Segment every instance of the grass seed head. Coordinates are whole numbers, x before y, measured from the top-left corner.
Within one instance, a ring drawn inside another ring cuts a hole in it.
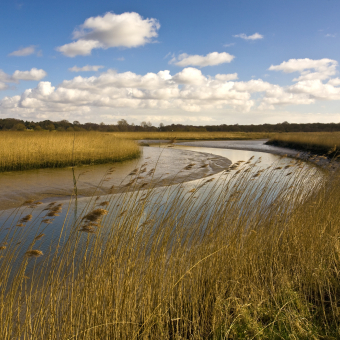
[[[85,225],[81,227],[82,228],[77,231],[82,232],[90,233],[92,234],[96,232],[96,229],[88,225]]]
[[[24,254],[28,257],[38,257],[43,255],[43,252],[39,250],[30,250],[28,251]]]
[[[99,202],[99,206],[105,207],[109,205],[110,202],[109,201],[105,201],[100,203]]]
[[[20,220],[20,223],[25,223],[31,220],[32,219],[32,215],[30,214],[27,215]]]
[[[42,233],[40,234],[37,236],[36,236],[34,240],[39,240],[46,235]]]
[[[102,216],[107,214],[108,212],[107,210],[99,208],[94,210],[83,217],[83,220],[86,220],[94,222],[99,220]]]

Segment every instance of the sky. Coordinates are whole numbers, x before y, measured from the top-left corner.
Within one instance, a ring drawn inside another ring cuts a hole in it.
[[[340,76],[339,72],[340,50],[340,0],[334,0],[153,0],[87,0],[77,1],[7,0],[0,5],[0,118],[15,118],[32,121],[50,120],[55,121],[62,120],[114,124],[121,118],[137,125],[146,120],[158,127],[159,123],[201,125],[279,123],[285,121],[292,123],[327,122],[340,123]]]

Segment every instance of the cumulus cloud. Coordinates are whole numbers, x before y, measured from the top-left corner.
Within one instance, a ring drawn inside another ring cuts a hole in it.
[[[236,57],[225,52],[220,53],[216,52],[213,52],[206,55],[207,56],[197,55],[189,55],[185,53],[179,55],[177,59],[173,58],[170,62],[178,66],[185,67],[190,65],[191,66],[197,66],[202,67],[209,66],[213,66],[225,63],[229,63]]]
[[[227,81],[234,80],[238,79],[238,74],[236,73],[232,73],[234,74],[217,74],[215,75],[215,79],[222,81]]]
[[[8,86],[8,85],[0,81],[0,90],[5,90]]]
[[[7,74],[2,70],[0,68],[0,82],[6,83],[7,82],[13,82],[13,80],[11,76]]]
[[[89,110],[96,108],[120,108],[165,110],[170,109],[178,109],[190,112],[198,112],[204,109],[220,109],[226,106],[230,106],[237,110],[248,111],[255,103],[250,97],[250,93],[245,90],[238,91],[234,87],[235,83],[231,80],[237,79],[237,74],[219,74],[214,77],[205,76],[199,69],[189,67],[172,76],[168,70],[140,75],[130,72],[118,73],[110,69],[96,77],[84,77],[78,76],[70,80],[63,81],[58,87],[54,87],[50,82],[40,82],[36,88],[26,90],[21,96],[7,97],[0,102],[0,111],[6,110],[13,112],[32,112],[36,114],[44,112],[65,112]]]
[[[36,46],[34,45],[30,45],[32,46],[25,47],[18,50],[14,51],[9,54],[9,56],[26,56],[38,53],[40,52],[36,52]]]
[[[255,33],[251,35],[247,36],[246,34],[242,33],[241,34],[235,35],[232,37],[240,38],[246,40],[256,40],[263,39],[264,37],[264,36],[258,33]]]
[[[81,67],[73,66],[73,67],[68,69],[69,71],[74,72],[81,72],[98,71],[100,69],[104,68],[104,66],[98,65],[88,65]]]
[[[306,58],[304,59],[291,59],[282,63],[279,65],[271,65],[269,70],[276,71],[282,71],[285,73],[290,73],[297,72],[301,73],[301,76],[292,80],[294,81],[315,80],[319,79],[323,80],[327,79],[336,74],[337,70],[336,70],[338,63],[336,60],[329,59],[325,58],[317,60]]]
[[[234,88],[235,90],[240,91],[244,91],[252,93],[258,92],[262,92],[270,90],[273,88],[273,85],[267,82],[265,82],[261,79],[256,80],[252,78],[252,80],[245,82],[239,82],[235,83]]]
[[[328,84],[335,86],[339,86],[340,84],[340,78],[334,78],[330,80],[329,79]]]
[[[15,80],[37,81],[38,81],[46,77],[47,73],[42,69],[40,69],[32,68],[31,70],[27,71],[21,71],[17,70],[13,73],[12,78]]]
[[[85,20],[84,24],[75,29],[73,33],[73,38],[77,41],[55,48],[60,52],[69,57],[74,57],[78,55],[89,55],[93,49],[101,48],[105,49],[113,47],[124,47],[129,48],[141,46],[151,42],[153,38],[158,36],[157,32],[160,27],[159,23],[156,19],[152,18],[143,19],[138,13],[130,12],[119,14],[108,12],[103,16],[91,17]]]
[[[176,82],[180,84],[193,85],[200,85],[206,82],[207,78],[203,75],[201,71],[195,68],[190,67],[184,69],[180,72],[175,75],[172,79]]]
[[[40,69],[32,68],[31,70],[27,71],[21,71],[17,70],[11,75],[10,75],[6,73],[2,70],[0,68],[0,90],[3,90],[8,88],[8,83],[17,83],[21,80],[32,81],[30,80],[38,81],[44,78],[47,74],[44,70]]]
[[[334,77],[326,82],[323,78],[326,71],[322,67],[330,68],[334,72],[332,65],[337,65],[335,61],[322,59],[302,64],[289,61],[276,66],[271,66],[272,70],[280,70],[290,73],[297,71],[301,73],[308,71],[314,73],[319,72],[321,79],[314,79],[298,80],[288,86],[283,87],[260,79],[253,79],[246,81],[237,81],[238,77],[237,73],[229,74],[218,74],[211,76],[203,74],[202,70],[192,67],[188,67],[173,75],[167,70],[142,75],[131,72],[119,73],[113,70],[108,70],[97,76],[85,77],[77,76],[70,80],[66,80],[57,86],[52,86],[51,82],[42,81],[34,88],[25,90],[20,96],[6,97],[0,101],[0,113],[23,116],[33,115],[37,117],[61,117],[63,113],[71,114],[92,114],[96,117],[98,110],[124,109],[134,112],[138,110],[152,110],[157,114],[166,112],[177,115],[180,109],[194,115],[199,112],[211,112],[215,110],[232,110],[246,113],[250,111],[274,109],[287,105],[309,105],[319,101],[329,101],[340,100],[340,79]],[[0,71],[0,88],[4,87],[9,81],[15,81],[14,77]]]
[[[286,73],[300,72],[300,76],[292,80],[297,83],[289,86],[283,87],[275,85],[266,90],[263,100],[259,107],[261,109],[273,109],[277,106],[284,105],[306,105],[314,103],[318,100],[325,100],[329,101],[336,100],[340,100],[340,88],[336,87],[340,84],[339,78],[332,78],[326,84],[323,81],[333,76],[337,73],[337,61],[327,58],[316,60],[306,58],[304,59],[293,59],[283,62],[279,65],[272,65],[268,70],[279,71]]]

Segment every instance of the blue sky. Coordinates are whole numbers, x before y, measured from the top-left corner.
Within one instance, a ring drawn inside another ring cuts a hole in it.
[[[4,2],[0,14],[0,118],[10,117],[38,121],[43,119],[114,123],[123,118],[136,124],[147,119],[157,126],[160,122],[200,125],[213,124],[250,124],[275,123],[287,120],[291,122],[340,122],[339,27],[340,2],[336,0],[260,0],[166,1],[109,1],[105,0],[65,1],[52,2],[36,0]]]

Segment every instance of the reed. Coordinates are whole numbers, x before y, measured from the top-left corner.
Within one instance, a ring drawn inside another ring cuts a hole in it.
[[[274,133],[240,132],[115,132],[111,133],[118,138],[138,140],[148,139],[153,140],[165,140],[169,141],[173,143],[177,140],[232,140],[263,139],[270,138]]]
[[[284,133],[276,134],[272,135],[267,143],[268,144],[285,147],[289,147],[301,150],[318,154],[327,154],[331,156],[331,157],[337,155],[337,150],[340,146],[340,132],[300,132],[298,133]]]
[[[259,171],[259,160],[237,163],[218,177],[203,179],[190,190],[180,185],[154,190],[138,191],[91,200],[75,222],[66,217],[56,244],[51,242],[50,253],[39,253],[39,242],[47,242],[45,237],[24,246],[18,243],[32,234],[36,238],[46,228],[56,228],[52,225],[41,227],[40,221],[57,206],[53,203],[34,215],[25,228],[3,225],[0,232],[6,247],[1,249],[0,270],[0,339],[14,339],[216,339],[339,339],[340,291],[340,218],[339,173],[321,180],[317,168],[305,168],[300,161],[292,161],[286,170],[287,162]],[[282,184],[279,189],[274,186],[274,177]],[[16,211],[18,220],[25,211]]]
[[[74,166],[86,164],[98,164],[103,163],[118,162],[138,157],[140,154],[140,150],[137,144],[130,140],[125,140],[121,138],[116,138],[113,134],[109,134],[96,132],[78,132],[74,133],[64,132],[22,132],[4,131],[0,133],[0,171],[10,171],[34,169],[40,168],[61,167]]]

